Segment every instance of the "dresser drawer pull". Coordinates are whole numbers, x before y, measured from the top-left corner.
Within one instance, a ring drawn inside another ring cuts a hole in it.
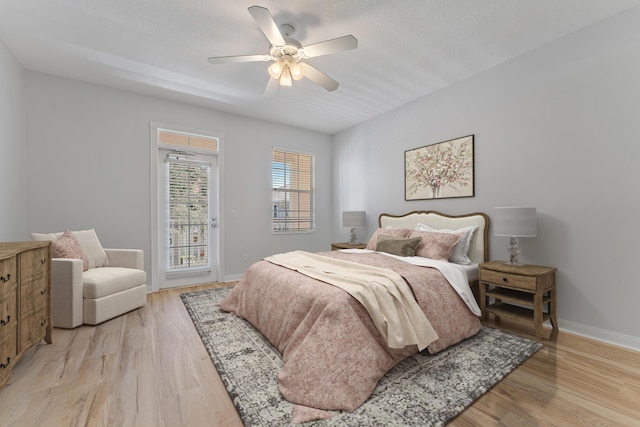
[[[7,357],[7,363],[5,364],[0,363],[0,368],[4,369],[5,368],[9,366],[11,359],[10,357]]]
[[[0,319],[0,325],[2,325],[3,326],[8,324],[10,320],[10,315],[7,315],[7,317],[6,321],[2,319]]]
[[[47,288],[43,289],[40,291],[41,295],[45,295],[47,293],[47,289],[45,289]]]
[[[0,276],[0,282],[1,280],[4,284],[5,283],[10,280],[11,274],[7,274],[5,279],[5,276]]]
[[[506,283],[507,281],[508,283],[508,278],[504,277],[503,279],[502,277],[502,281]]]

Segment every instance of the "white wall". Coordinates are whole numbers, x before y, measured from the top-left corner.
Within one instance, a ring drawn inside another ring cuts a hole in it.
[[[95,228],[104,247],[144,248],[146,271],[150,271],[151,238],[150,221],[150,120],[193,128],[223,133],[223,175],[220,179],[223,188],[220,203],[220,229],[223,236],[223,273],[226,279],[238,278],[252,262],[278,251],[297,249],[313,251],[328,250],[330,246],[331,225],[331,138],[326,135],[149,97],[34,72],[27,72],[26,85],[28,179],[27,184],[27,231],[47,232],[74,229]],[[317,229],[316,233],[294,236],[273,236],[270,231],[271,200],[270,195],[270,153],[273,145],[316,153],[317,181]],[[237,211],[237,219],[232,219],[231,211]],[[247,261],[241,259],[246,253]]]
[[[334,136],[334,223],[339,226],[339,213],[345,209],[365,209],[368,215],[368,237],[375,230],[378,215],[383,212],[398,214],[413,210],[432,209],[454,214],[475,211],[491,212],[495,206],[535,206],[539,214],[539,229],[537,238],[520,239],[525,263],[558,266],[558,313],[560,328],[640,349],[638,305],[640,298],[637,270],[639,257],[640,172],[640,55],[640,8],[581,31],[453,86]],[[475,197],[421,201],[404,201],[404,150],[475,133]],[[491,258],[506,259],[507,238],[492,237]],[[347,239],[348,231],[336,225],[333,236],[335,242]]]
[[[24,72],[21,66],[11,52],[0,41],[0,207],[0,241],[19,241],[25,239],[26,190],[26,171],[25,131]]]

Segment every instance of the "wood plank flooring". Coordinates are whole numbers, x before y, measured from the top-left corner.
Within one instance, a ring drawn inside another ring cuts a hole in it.
[[[242,426],[241,421],[179,297],[180,293],[226,285],[210,284],[163,291],[148,295],[148,303],[142,308],[97,326],[83,326],[74,330],[54,329],[52,345],[42,344],[28,351],[14,369],[7,385],[0,392],[0,426],[24,427],[39,426],[154,426]],[[451,422],[450,426],[640,426],[640,353],[561,332],[544,341],[544,347]],[[519,329],[504,322],[501,327],[531,337],[535,330]]]

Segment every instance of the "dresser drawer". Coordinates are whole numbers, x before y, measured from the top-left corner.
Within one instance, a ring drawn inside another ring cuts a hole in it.
[[[17,285],[16,262],[15,258],[6,259],[0,260],[0,296],[1,298],[4,294],[16,289]]]
[[[43,309],[30,315],[22,318],[20,322],[20,342],[18,350],[21,352],[32,345],[39,342],[44,338],[47,331],[48,323],[47,313]]]
[[[501,286],[510,287],[519,289],[535,291],[537,288],[537,281],[536,277],[507,273],[483,269],[480,270],[480,281],[488,282],[498,284]]]
[[[23,314],[28,314],[37,310],[44,310],[47,305],[50,290],[48,285],[48,281],[44,278],[40,278],[27,281],[23,281],[21,284],[20,307]]]
[[[13,319],[11,322],[0,327],[0,384],[5,383],[8,379],[11,369],[11,365],[15,360],[17,352],[16,343],[16,328],[17,322]]]
[[[16,292],[15,288],[10,291],[5,293],[2,299],[0,299],[0,337],[3,336],[3,330],[9,325],[13,324],[17,324],[17,305]]]
[[[20,254],[21,280],[22,282],[34,280],[48,280],[49,269],[50,267],[49,252],[49,248],[37,248]]]

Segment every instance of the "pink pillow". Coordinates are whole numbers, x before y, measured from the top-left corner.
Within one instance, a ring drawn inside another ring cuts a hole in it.
[[[406,229],[396,228],[388,229],[378,228],[374,233],[368,242],[366,249],[372,250],[376,250],[377,241],[378,235],[386,235],[394,237],[403,238],[408,237],[411,231],[410,229]]]
[[[453,251],[455,246],[463,236],[463,233],[446,233],[426,231],[411,230],[409,237],[421,237],[422,239],[416,250],[416,256],[428,258],[436,260],[447,261]]]
[[[81,259],[83,262],[83,271],[87,271],[89,263],[88,259],[81,249],[78,241],[70,230],[66,230],[59,239],[52,241],[52,258],[62,258]]]

